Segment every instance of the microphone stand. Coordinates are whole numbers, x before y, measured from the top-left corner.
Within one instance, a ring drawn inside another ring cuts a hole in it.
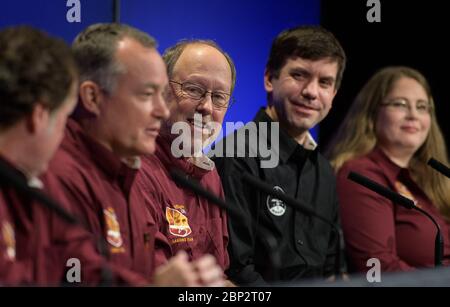
[[[235,219],[241,221],[243,217],[234,207],[228,206],[224,200],[218,197],[214,194],[202,187],[195,179],[191,178],[187,175],[178,169],[172,168],[169,172],[172,179],[179,185],[192,191],[223,209],[231,216]],[[277,242],[274,236],[270,233],[266,231],[262,231],[259,227],[257,230],[261,235],[261,239],[263,243],[267,247],[270,252],[270,258],[273,271],[272,272],[272,277],[275,281],[279,279],[279,269],[281,265],[281,259],[278,248]]]
[[[326,218],[312,210],[306,205],[299,200],[280,192],[275,190],[269,185],[265,183],[253,176],[247,173],[241,176],[243,180],[252,186],[276,198],[281,200],[293,208],[315,217],[329,225],[335,233],[337,237],[336,251],[334,271],[337,279],[342,277],[341,262],[341,252],[343,249],[343,238],[341,229],[339,228],[333,223]]]
[[[30,198],[35,200],[37,204],[41,205],[44,208],[46,208],[55,213],[57,216],[70,225],[79,226],[89,232],[86,224],[79,220],[65,209],[57,202],[42,192],[35,188],[30,187],[20,176],[15,170],[11,169],[11,166],[7,165],[4,161],[0,160],[0,181],[3,186],[12,186],[17,192],[22,193]],[[112,272],[103,266],[102,267],[100,286],[110,286],[112,283]],[[107,243],[101,238],[98,243],[98,247],[101,255],[106,259],[108,259],[108,255],[105,251],[106,249],[105,244]]]
[[[441,266],[442,264],[444,246],[444,242],[440,227],[432,216],[427,212],[420,208],[416,206],[412,209],[414,209],[422,213],[428,217],[433,223],[436,227],[437,231],[435,239],[435,266]]]

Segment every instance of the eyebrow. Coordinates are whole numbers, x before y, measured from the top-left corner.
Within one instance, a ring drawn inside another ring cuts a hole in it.
[[[145,83],[142,85],[142,89],[143,88],[149,89],[148,88],[156,90],[160,88],[160,86],[156,84],[152,83]]]
[[[308,76],[312,75],[311,74],[307,69],[300,67],[294,67],[289,70],[290,73],[294,73],[297,72],[302,73]],[[320,80],[324,80],[334,82],[336,78],[332,76],[320,76],[319,78]]]
[[[195,85],[200,87],[206,90],[207,90],[207,86],[204,85],[202,81],[203,80],[187,80],[182,83],[187,83]],[[230,95],[229,91],[228,91],[224,89],[218,89],[216,90],[212,90],[213,93],[221,93],[225,94]],[[222,87],[223,84],[218,83],[219,87]]]
[[[407,98],[403,96],[395,96],[391,98],[391,100],[394,99],[400,99],[405,100],[409,102],[411,101]],[[414,101],[419,102],[424,102],[429,103],[431,102],[427,99],[421,99],[421,98]]]
[[[301,67],[294,67],[290,69],[290,73],[294,73],[297,72],[302,73],[308,75],[312,74],[306,69]]]
[[[328,81],[332,83],[333,83],[335,82],[335,78],[331,76],[327,76],[323,77],[320,77],[319,79],[324,81]]]
[[[197,85],[207,88],[208,87],[204,84],[210,81],[209,80],[207,77],[197,75],[193,75],[189,77],[189,79],[184,80],[184,82],[193,83]],[[226,81],[225,83],[215,80],[216,85],[222,89],[218,91],[227,92],[224,88],[227,86]]]

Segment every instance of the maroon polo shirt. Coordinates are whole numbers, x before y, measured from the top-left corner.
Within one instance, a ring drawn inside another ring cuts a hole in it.
[[[114,284],[141,284],[146,281],[138,275],[109,265],[104,258],[100,256],[96,249],[94,237],[81,227],[69,225],[53,212],[23,194],[18,192],[11,186],[3,185],[0,194],[0,284],[13,285],[43,285],[57,286],[66,281],[66,270],[72,267],[67,261],[71,258],[76,258],[80,261],[81,281],[82,285],[96,285],[101,281],[104,270],[109,270],[112,274],[110,282]],[[27,181],[22,173],[9,164],[9,169],[15,173],[26,185]],[[45,176],[45,182],[52,183],[54,179],[50,176]]]
[[[143,197],[136,191],[130,191],[139,167],[131,167],[122,161],[105,147],[86,134],[77,122],[71,119],[67,123],[66,133],[60,148],[51,163],[48,171],[58,179],[58,185],[51,190],[60,189],[75,212],[85,220],[91,232],[97,237],[102,236],[107,240],[109,256],[112,263],[138,273],[150,280],[153,273],[154,259],[154,245],[157,228],[143,201]]]
[[[142,171],[136,179],[136,189],[143,191],[148,201],[150,211],[159,225],[159,231],[164,234],[172,247],[162,246],[157,247],[157,265],[165,262],[167,258],[176,254],[180,249],[187,252],[192,261],[206,254],[213,254],[224,271],[229,267],[229,259],[227,251],[228,237],[226,213],[214,204],[188,190],[178,186],[170,177],[168,171],[173,167],[181,170],[198,181],[202,186],[220,197],[224,198],[221,182],[216,169],[208,170],[197,166],[189,162],[184,158],[175,158],[172,154],[170,148],[170,142],[158,136],[155,155],[143,157]],[[211,167],[213,162],[208,159]]]
[[[420,207],[434,217],[441,228],[444,242],[444,265],[449,265],[450,249],[450,225],[438,211],[421,189],[412,179],[408,169],[402,168],[393,163],[379,148],[375,148],[372,152],[360,158],[349,161],[338,171],[337,186],[339,196],[342,224],[351,267],[358,271],[365,272],[369,269],[366,265],[368,258],[379,258],[382,271],[406,271],[421,267],[434,267],[434,247],[436,228],[428,218],[415,210],[409,210],[393,203],[387,199],[347,179],[348,173],[352,171],[357,172],[391,189],[417,201]]]
[[[29,284],[33,283],[32,262],[30,258],[17,255],[17,249],[15,225],[14,221],[10,213],[11,208],[17,204],[18,196],[13,189],[6,187],[6,189],[2,183],[2,187],[0,191],[0,285],[8,285]]]

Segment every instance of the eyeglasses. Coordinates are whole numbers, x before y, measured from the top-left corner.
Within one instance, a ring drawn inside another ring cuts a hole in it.
[[[200,85],[189,82],[185,82],[181,83],[170,79],[170,82],[179,85],[183,94],[195,100],[201,100],[206,97],[207,93],[211,93],[211,99],[214,107],[219,108],[226,108],[230,106],[234,101],[230,94],[218,91],[215,92],[207,90]]]
[[[406,99],[402,98],[394,98],[396,99],[389,100],[381,104],[382,106],[386,106],[398,111],[403,112],[411,111],[412,106],[410,101]],[[429,102],[423,101],[419,101],[415,104],[415,108],[419,114],[429,114],[431,111],[431,106]]]

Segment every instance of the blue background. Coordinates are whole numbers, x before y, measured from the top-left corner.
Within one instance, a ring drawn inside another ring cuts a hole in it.
[[[121,4],[120,22],[129,24],[149,33],[158,40],[160,53],[183,38],[213,39],[233,58],[237,71],[237,81],[234,95],[236,102],[228,111],[225,121],[246,123],[251,120],[260,106],[266,105],[266,96],[263,85],[263,76],[265,65],[273,38],[284,29],[302,24],[320,24],[320,0],[164,0],[123,0]],[[40,28],[71,42],[79,31],[92,23],[101,22],[109,22],[113,20],[113,0],[81,0],[81,23],[69,23],[66,19],[67,11],[71,8],[66,6],[67,0],[22,0],[12,1],[1,1],[0,20],[0,27],[11,25],[26,24]],[[316,130],[312,133],[316,137]]]
[[[23,24],[30,25],[46,31],[52,34],[63,38],[70,44],[78,33],[90,24],[98,22],[111,22],[113,17],[113,0],[81,0],[81,23],[69,23],[66,19],[67,11],[71,8],[66,6],[67,0],[2,0],[0,3],[0,27]]]

